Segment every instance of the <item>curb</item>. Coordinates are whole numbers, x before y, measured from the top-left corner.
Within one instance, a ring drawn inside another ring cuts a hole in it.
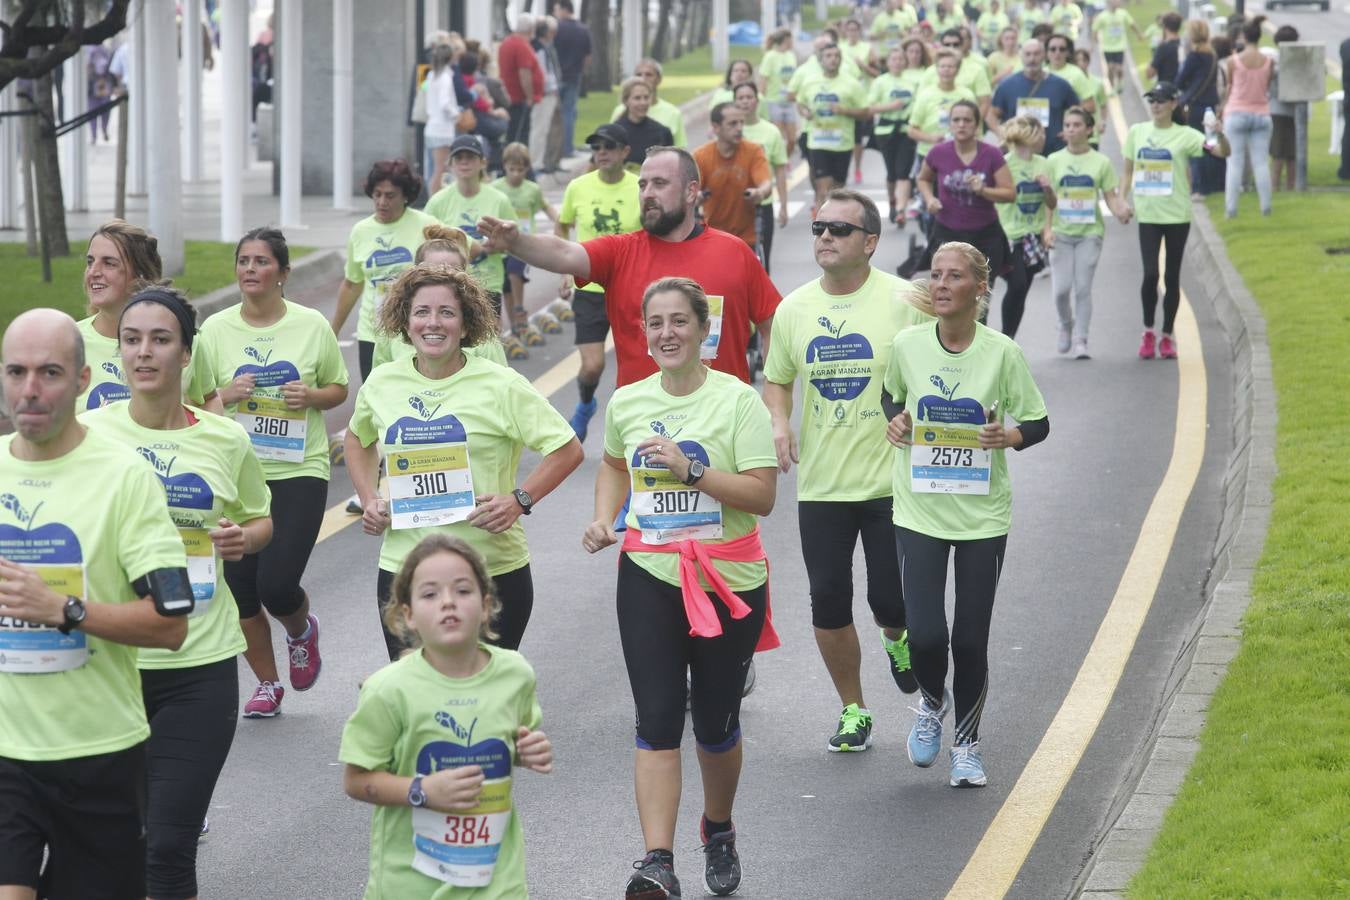
[[[1196,205],[1186,253],[1227,336],[1233,356],[1234,406],[1232,424],[1233,447],[1223,481],[1224,511],[1216,539],[1210,572],[1205,587],[1207,598],[1183,644],[1166,684],[1152,731],[1114,805],[1069,895],[1097,900],[1124,896],[1129,881],[1140,870],[1196,755],[1210,700],[1240,648],[1243,615],[1250,602],[1250,583],[1264,546],[1271,507],[1275,474],[1276,402],[1264,316],[1233,266],[1204,205]],[[1142,95],[1136,71],[1131,63],[1132,79]]]
[[[308,254],[295,262],[287,282],[287,293],[298,295],[341,277],[344,266],[344,256],[339,250],[331,249]],[[198,325],[212,315],[241,301],[237,285],[227,285],[192,300],[192,304],[197,313]]]

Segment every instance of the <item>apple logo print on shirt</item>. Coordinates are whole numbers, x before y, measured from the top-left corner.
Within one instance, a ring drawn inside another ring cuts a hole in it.
[[[920,398],[918,405],[918,417],[920,421],[939,423],[959,423],[979,425],[985,424],[985,412],[981,403],[976,399],[967,397],[955,398],[955,393],[960,384],[959,382],[948,387],[941,375],[930,375],[930,382],[940,391],[941,397],[929,394]]]
[[[101,364],[102,371],[110,375],[117,380],[102,382],[92,387],[86,402],[86,409],[96,409],[121,400],[129,399],[130,393],[121,370],[117,364],[110,360]]]
[[[853,400],[860,396],[870,382],[872,374],[871,366],[861,361],[871,361],[874,357],[872,346],[862,333],[843,333],[846,320],[835,327],[829,318],[822,316],[816,321],[828,334],[815,337],[808,344],[805,361],[811,368],[810,382],[826,401]]]
[[[273,350],[264,355],[257,347],[250,345],[243,348],[244,355],[255,361],[238,366],[235,372],[235,377],[247,374],[255,375],[255,388],[278,388],[291,381],[300,381],[299,371],[293,363],[282,360],[270,362]]]
[[[55,522],[35,527],[43,502],[38,502],[30,511],[14,493],[0,494],[0,505],[18,524],[0,521],[0,555],[11,562],[35,568],[49,587],[62,594],[84,597],[83,557],[79,539],[68,526]],[[55,627],[35,624],[9,616],[0,615],[0,672],[42,673],[64,671],[82,666],[88,658],[85,633],[78,630],[62,635]]]
[[[414,395],[408,398],[408,404],[418,415],[400,417],[387,428],[384,443],[388,445],[463,443],[467,442],[467,432],[460,420],[452,414],[436,417],[442,406],[429,407],[422,397]]]
[[[151,464],[165,488],[171,513],[177,526],[200,527],[204,524],[202,516],[192,516],[189,520],[179,521],[180,517],[175,510],[199,510],[210,511],[214,505],[214,493],[203,477],[193,472],[181,472],[175,475],[172,471],[178,456],[164,458],[158,455],[153,448],[138,447],[137,452]]]

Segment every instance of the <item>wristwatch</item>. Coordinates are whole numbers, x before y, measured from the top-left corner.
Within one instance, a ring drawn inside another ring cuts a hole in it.
[[[409,805],[416,808],[420,808],[425,806],[427,801],[427,797],[422,787],[423,776],[420,774],[414,776],[409,787],[408,794],[408,799]]]
[[[87,614],[87,609],[83,601],[73,595],[67,597],[63,610],[64,622],[57,627],[61,633],[68,634],[83,623]]]
[[[522,514],[527,516],[531,514],[534,501],[530,494],[522,489],[516,489],[512,491],[512,495],[522,508]]]
[[[691,459],[690,462],[688,473],[683,483],[688,486],[693,486],[702,478],[705,473],[705,467],[703,463],[696,459]]]

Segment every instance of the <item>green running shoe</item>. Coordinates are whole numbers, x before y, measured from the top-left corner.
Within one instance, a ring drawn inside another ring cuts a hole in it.
[[[871,714],[860,709],[857,704],[849,704],[842,710],[837,731],[829,740],[827,745],[829,752],[859,752],[867,750],[871,744],[872,721]]]
[[[918,689],[918,683],[911,666],[907,629],[902,631],[898,640],[891,641],[886,637],[884,629],[881,633],[882,642],[890,660],[890,668],[893,679],[903,694],[914,694]]]

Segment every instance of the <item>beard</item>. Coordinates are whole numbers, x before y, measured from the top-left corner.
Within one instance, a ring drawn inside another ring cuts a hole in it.
[[[684,223],[688,215],[688,211],[685,207],[672,210],[661,210],[657,208],[642,210],[641,220],[643,229],[648,233],[658,237],[664,237]]]

